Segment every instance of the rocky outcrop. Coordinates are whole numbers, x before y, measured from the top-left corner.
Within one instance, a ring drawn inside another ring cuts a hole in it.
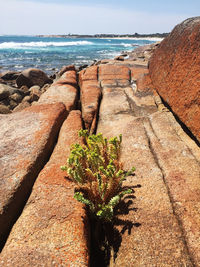
[[[85,125],[85,128],[89,130],[91,134],[95,131],[96,127],[98,112],[99,105],[101,96],[101,91],[100,84],[98,80],[98,66],[92,66],[92,67],[85,69],[87,70],[82,70],[79,74],[80,95],[82,113],[82,117]]]
[[[0,193],[1,197],[0,210],[0,245],[1,245],[10,228],[21,211],[30,192],[33,184],[38,174],[45,163],[48,159],[53,149],[55,141],[61,125],[66,116],[65,106],[61,103],[57,103],[53,105],[43,105],[31,107],[21,112],[0,116],[0,122],[1,126],[0,135],[1,144],[0,149],[0,167],[1,171],[0,178]]]
[[[68,71],[64,72],[64,73],[59,79],[55,81],[47,91],[43,94],[41,96],[37,103],[39,105],[43,103],[50,103],[63,102],[65,105],[67,110],[69,111],[76,108],[77,104],[78,94],[78,84],[76,75],[76,71],[74,70],[69,69]]]
[[[81,115],[80,111],[72,111],[61,128],[57,144],[48,162],[40,173],[34,186],[31,195],[25,208],[22,214],[10,233],[9,238],[0,256],[0,266],[40,266],[44,264],[44,266],[74,266],[79,267],[88,266],[88,247],[87,249],[88,236],[87,229],[88,229],[85,211],[80,203],[73,199],[74,189],[73,183],[65,178],[65,173],[61,171],[60,166],[64,165],[69,154],[71,144],[78,142],[78,132],[82,127]]]
[[[136,166],[136,175],[128,177],[123,186],[134,189],[133,194],[125,197],[116,210],[116,215],[110,228],[107,242],[114,248],[110,252],[110,266],[178,266],[199,267],[200,257],[199,249],[200,245],[199,193],[200,183],[200,150],[196,143],[185,133],[172,114],[163,103],[158,93],[154,90],[155,86],[152,73],[150,78],[148,67],[148,59],[158,45],[142,47],[120,59],[96,61],[92,66],[83,69],[77,74],[73,66],[63,68],[50,88],[41,95],[35,106],[18,113],[9,115],[2,115],[2,123],[4,131],[2,138],[6,146],[6,140],[12,139],[14,143],[12,148],[2,150],[2,169],[12,178],[0,179],[4,199],[8,200],[7,210],[22,210],[14,205],[21,196],[20,194],[12,196],[13,185],[23,184],[20,179],[27,169],[32,171],[28,177],[32,179],[32,192],[26,204],[26,196],[23,203],[25,207],[13,227],[0,256],[0,266],[65,266],[97,266],[100,262],[95,253],[89,262],[91,239],[93,235],[89,236],[89,226],[86,213],[81,204],[73,200],[74,184],[63,176],[67,173],[61,172],[60,167],[65,161],[69,153],[71,144],[77,142],[77,131],[84,126],[92,132],[97,128],[97,132],[101,132],[108,137],[122,135],[121,160],[126,170]],[[34,162],[29,166],[29,160],[33,153],[37,157],[46,143],[42,144],[49,132],[49,116],[53,116],[57,124],[62,124],[65,113],[69,114],[62,126],[57,143],[54,141],[55,147],[45,166],[38,169]],[[27,125],[17,121],[18,128],[7,119],[13,116],[22,117],[27,121]],[[22,160],[13,150],[18,150],[21,154],[21,147],[25,147]],[[13,170],[17,170],[20,166],[19,176],[13,176]],[[35,98],[38,93],[38,88],[31,88]],[[22,103],[27,101],[30,94],[23,98]],[[25,113],[32,109],[31,118]],[[81,105],[81,111],[73,110],[80,106],[79,101]],[[6,214],[0,226],[7,220]],[[12,100],[17,100],[17,96],[13,94]],[[34,141],[36,151],[31,147]],[[41,121],[42,130],[37,125]],[[187,21],[188,24],[191,28],[191,21]],[[18,139],[10,138],[18,135]],[[43,111],[38,113],[38,109]]]
[[[159,46],[155,51],[150,61],[149,66],[150,74],[155,88],[159,94],[164,100],[170,106],[172,110],[179,118],[190,130],[196,138],[200,141],[200,73],[199,69],[200,53],[200,17],[188,19],[176,26],[169,36],[163,40]]]
[[[168,112],[158,110],[153,91],[151,86],[139,86],[138,80],[120,88],[117,84],[121,77],[121,73],[117,72],[120,74],[115,73],[115,79],[103,86],[102,91],[102,99],[99,114],[99,119],[97,131],[109,137],[114,136],[123,135],[121,158],[125,168],[129,170],[132,166],[136,166],[136,176],[128,178],[124,185],[130,187],[139,184],[140,188],[135,187],[134,197],[126,198],[123,208],[118,210],[118,214],[116,228],[112,233],[123,233],[118,238],[119,246],[114,247],[116,255],[113,264],[115,266],[161,266],[165,264],[169,266],[183,266],[181,265],[193,266],[193,261],[198,267],[199,255],[196,248],[199,246],[199,234],[200,226],[198,216],[196,215],[199,199],[198,191],[200,186],[199,176],[200,168],[196,159],[190,151],[186,144],[183,143],[178,134],[172,126],[172,123],[168,116]],[[110,70],[105,73],[110,73],[115,72],[117,66],[107,65]],[[144,68],[143,75],[141,66],[139,80],[142,75],[146,76],[148,71]],[[137,68],[133,65],[132,72],[132,77],[137,74]],[[184,213],[180,212],[184,206],[186,209]],[[190,213],[188,208],[191,207]]]
[[[1,78],[0,83],[0,114],[6,114],[18,111],[20,111],[27,107],[31,106],[32,103],[38,100],[42,93],[43,93],[47,90],[50,85],[49,83],[46,83],[43,85],[43,82],[36,82],[36,78],[38,78],[38,81],[41,81],[42,77],[44,82],[49,82],[50,81],[46,74],[39,70],[32,69],[29,71],[32,73],[31,71],[35,71],[35,78],[34,83],[39,83],[39,84],[43,86],[35,85],[32,86],[32,81],[27,87],[26,83],[21,82],[17,88],[17,84],[16,80],[23,75],[19,72],[6,71],[8,72],[2,73],[0,76]],[[39,73],[39,76],[37,76],[37,73]],[[23,72],[26,73],[27,70]],[[41,72],[43,76],[40,75]],[[29,88],[29,85],[32,87]]]
[[[19,88],[24,85],[25,85],[30,88],[31,86],[36,85],[40,86],[40,87],[44,86],[44,84],[52,82],[45,73],[42,70],[30,68],[23,71],[22,72],[17,78],[16,81],[16,83]]]

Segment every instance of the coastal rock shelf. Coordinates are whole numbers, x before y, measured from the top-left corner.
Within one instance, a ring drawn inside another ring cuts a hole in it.
[[[0,146],[0,166],[3,171],[0,177],[1,204],[0,215],[1,243],[0,266],[81,266],[90,266],[90,236],[88,219],[84,207],[73,198],[74,184],[65,178],[65,173],[60,170],[60,166],[64,164],[69,153],[71,144],[81,142],[77,134],[82,127],[87,128],[91,133],[100,132],[108,137],[122,135],[123,139],[122,143],[121,160],[126,170],[136,166],[136,175],[128,177],[123,185],[134,188],[134,194],[124,199],[123,204],[117,211],[117,219],[113,223],[114,234],[118,234],[113,243],[114,255],[111,255],[110,266],[121,267],[177,266],[200,267],[200,150],[196,142],[181,127],[171,112],[163,103],[159,95],[160,91],[152,63],[149,76],[148,64],[151,53],[153,62],[164,45],[161,43],[136,49],[128,58],[121,56],[113,60],[103,60],[78,72],[73,66],[63,68],[58,77],[33,106],[12,114],[0,115],[1,126],[2,146]],[[188,26],[187,30],[200,29],[199,19],[193,19],[193,27]],[[187,22],[183,22],[183,28],[187,27]],[[176,76],[174,73],[171,83]],[[159,77],[163,76],[160,70]],[[97,261],[94,266],[99,266]]]

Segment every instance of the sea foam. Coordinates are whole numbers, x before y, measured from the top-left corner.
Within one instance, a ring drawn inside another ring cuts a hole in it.
[[[50,47],[54,46],[57,47],[74,46],[87,45],[91,45],[94,43],[87,41],[80,41],[62,42],[45,42],[39,41],[41,42],[25,42],[21,43],[15,42],[6,42],[0,43],[0,49],[12,49],[23,48],[40,47]]]

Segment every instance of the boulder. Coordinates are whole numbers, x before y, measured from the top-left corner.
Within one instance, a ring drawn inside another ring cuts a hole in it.
[[[0,84],[0,101],[7,98],[11,95],[17,92],[19,91],[17,89],[12,87],[8,85],[2,84]]]
[[[56,83],[58,85],[66,84],[70,84],[76,87],[77,86],[77,82],[76,71],[74,70],[69,70],[63,73],[63,74],[54,84]]]
[[[63,66],[58,73],[58,77],[60,77],[67,71],[72,71],[70,70],[75,71],[75,66],[73,65],[66,65],[68,66]]]
[[[65,105],[67,110],[69,111],[76,108],[78,101],[78,95],[76,75],[75,71],[69,71],[65,72],[60,78],[51,85],[45,93],[43,93],[38,101],[38,104],[45,103],[50,103],[63,102]],[[69,83],[73,80],[73,84]]]
[[[20,90],[24,93],[28,93],[29,92],[29,88],[25,85],[24,85],[20,87]]]
[[[9,98],[16,102],[16,103],[20,103],[23,97],[22,98],[21,94],[17,93],[13,93],[15,94],[12,94]]]
[[[40,97],[42,93],[40,87],[41,86],[36,85],[34,86],[33,86],[29,89],[31,98],[31,101],[37,101]]]
[[[77,202],[73,197],[75,184],[65,178],[66,173],[60,170],[60,166],[64,165],[69,154],[71,144],[79,142],[78,132],[82,127],[81,116],[80,111],[72,111],[64,122],[60,132],[56,146],[50,159],[40,173],[35,183],[30,197],[20,217],[17,221],[12,230],[0,257],[0,266],[43,266],[65,266],[84,267],[89,266],[88,257],[88,227],[86,217],[86,212],[81,203]]]
[[[9,101],[9,107],[8,105],[9,109],[13,110],[18,104],[17,102],[11,99]]]
[[[42,70],[30,68],[25,70],[24,70],[19,76],[16,81],[16,83],[19,88],[24,85],[25,85],[30,88],[31,86],[35,85],[39,85],[41,88],[44,84],[48,83],[52,83],[52,80],[48,78],[48,77]]]
[[[0,105],[0,114],[6,114],[11,113],[11,112],[8,106],[1,104]]]
[[[24,97],[22,101],[23,104],[23,102],[27,102],[31,103],[32,97],[29,95],[28,95]]]
[[[13,224],[21,212],[30,193],[35,180],[38,174],[41,170],[48,159],[54,147],[60,127],[66,116],[66,111],[65,106],[61,103],[57,103],[52,105],[50,104],[31,107],[19,112],[0,116],[0,138],[1,142],[0,151],[0,193],[1,197],[0,208],[0,247],[1,247],[7,235]]]
[[[200,55],[200,17],[194,17],[186,20],[175,27],[168,37],[166,37],[155,51],[149,62],[149,70],[152,81],[155,88],[159,94],[183,123],[187,126],[195,137],[200,141],[200,73],[199,69]]]
[[[13,112],[16,112],[21,111],[26,108],[30,106],[30,104],[27,100],[25,101],[26,100],[23,101],[13,109]]]
[[[12,71],[8,71],[1,73],[1,79],[6,80],[16,80],[20,74],[20,72]]]

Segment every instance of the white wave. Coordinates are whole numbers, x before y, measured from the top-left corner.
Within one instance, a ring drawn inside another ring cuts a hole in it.
[[[132,44],[121,43],[120,45],[124,46],[125,47],[132,47]]]
[[[23,68],[25,66],[21,65],[16,65],[13,67],[18,68]]]
[[[0,44],[0,49],[10,49],[23,48],[40,47],[62,47],[69,46],[86,45],[90,45],[94,43],[87,41],[80,41],[62,42],[45,42],[39,41],[41,42],[26,42],[22,43],[12,42],[4,42]]]

